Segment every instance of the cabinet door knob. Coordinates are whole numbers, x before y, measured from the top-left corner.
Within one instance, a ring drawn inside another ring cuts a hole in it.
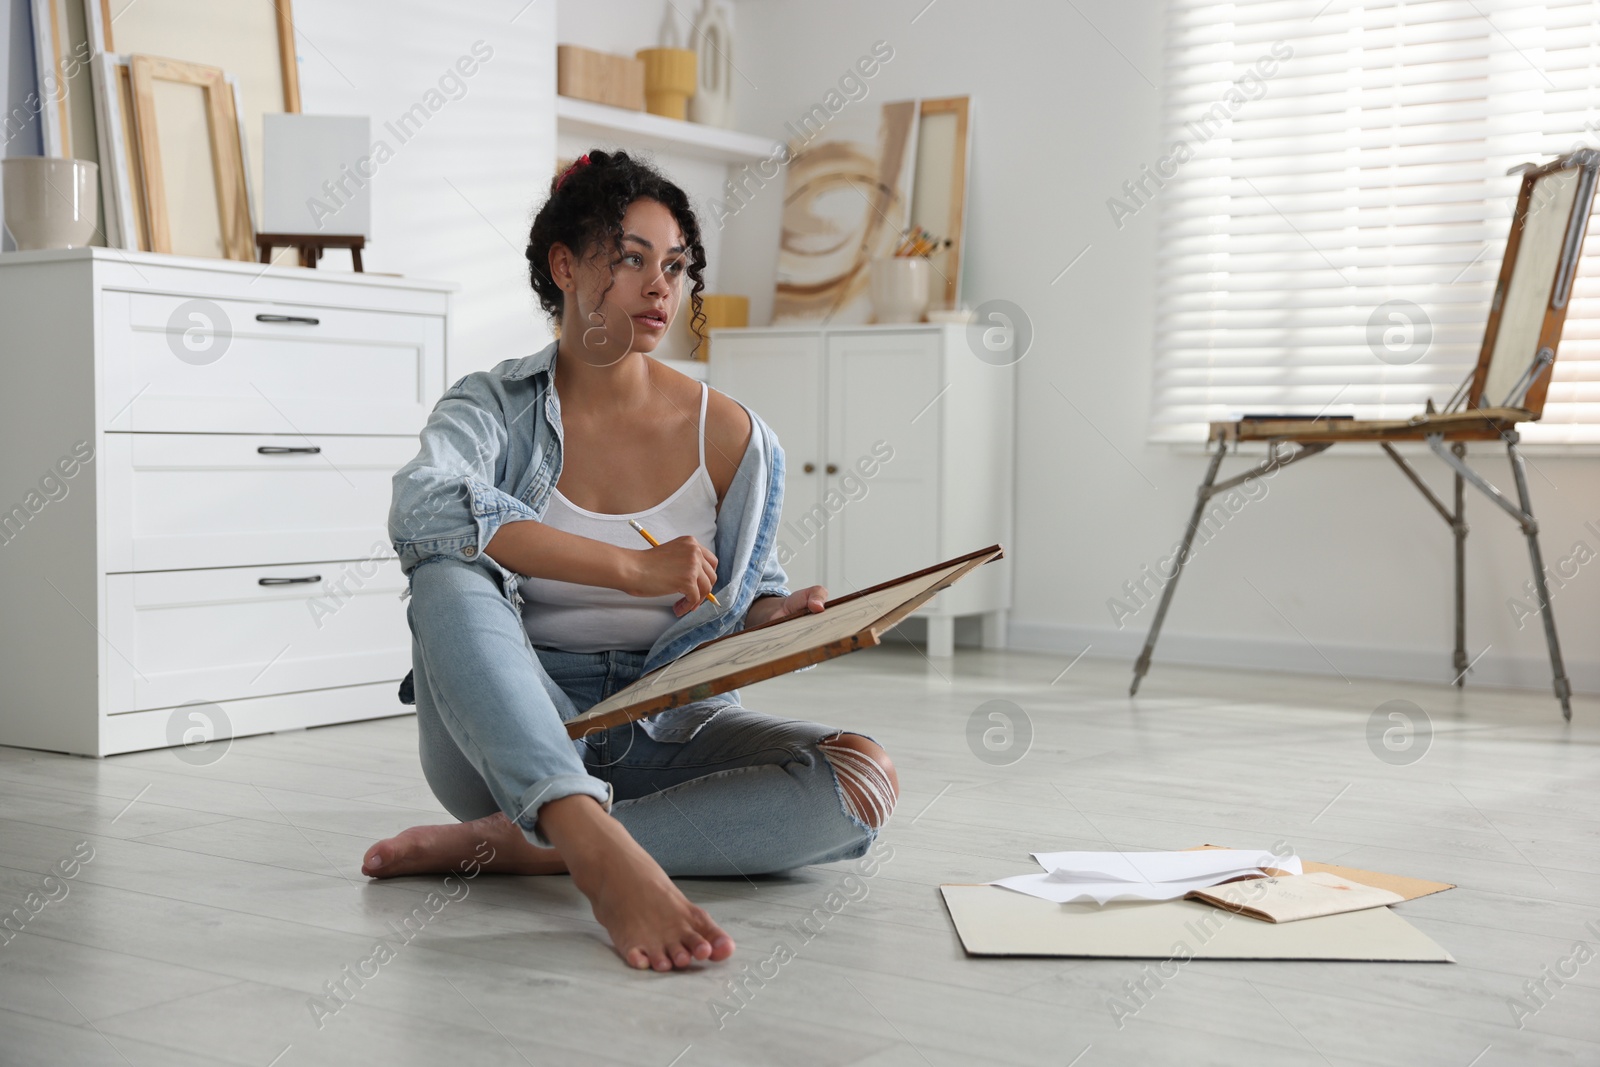
[[[804,473],[813,473],[816,468],[814,462],[806,462],[802,468]]]
[[[828,463],[826,466],[826,473],[831,475],[838,473],[838,465],[834,463]]]

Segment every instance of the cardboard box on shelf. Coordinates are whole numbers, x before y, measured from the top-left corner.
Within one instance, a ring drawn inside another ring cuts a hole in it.
[[[645,110],[645,62],[633,57],[605,53],[575,45],[560,44],[558,48],[558,94],[564,96],[636,111]]]

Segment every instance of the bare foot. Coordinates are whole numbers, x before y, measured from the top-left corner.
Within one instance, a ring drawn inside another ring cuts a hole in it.
[[[476,862],[487,872],[526,875],[566,873],[567,867],[555,849],[543,849],[533,845],[503,813],[497,812],[490,816],[464,823],[416,826],[372,846],[365,855],[361,870],[369,877],[384,878],[423,873],[459,873],[463,866]]]
[[[619,955],[630,967],[660,971],[687,968],[698,962],[726,960],[735,951],[734,941],[699,907],[688,900],[654,860],[621,825],[588,796],[566,797],[542,806],[540,817],[546,833],[566,858],[576,886],[589,899],[596,919],[606,928]]]

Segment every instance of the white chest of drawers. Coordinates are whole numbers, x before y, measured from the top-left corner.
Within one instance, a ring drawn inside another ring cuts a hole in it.
[[[0,744],[99,756],[223,737],[409,713],[395,693],[411,661],[400,574],[385,532],[391,473],[417,452],[416,434],[445,386],[450,284],[97,249],[0,255],[0,675]]]

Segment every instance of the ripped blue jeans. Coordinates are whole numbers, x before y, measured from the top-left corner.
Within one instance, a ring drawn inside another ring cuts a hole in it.
[[[861,857],[879,833],[849,810],[834,767],[819,745],[841,731],[818,723],[774,717],[729,702],[686,741],[654,741],[634,722],[573,741],[562,723],[637,679],[647,650],[577,653],[532,646],[516,611],[485,567],[438,559],[415,569],[406,613],[413,635],[414,688],[422,769],[435,796],[458,820],[469,821],[503,811],[535,845],[550,846],[536,825],[539,806],[560,797],[584,793],[609,806],[612,813],[670,876],[750,875]]]

